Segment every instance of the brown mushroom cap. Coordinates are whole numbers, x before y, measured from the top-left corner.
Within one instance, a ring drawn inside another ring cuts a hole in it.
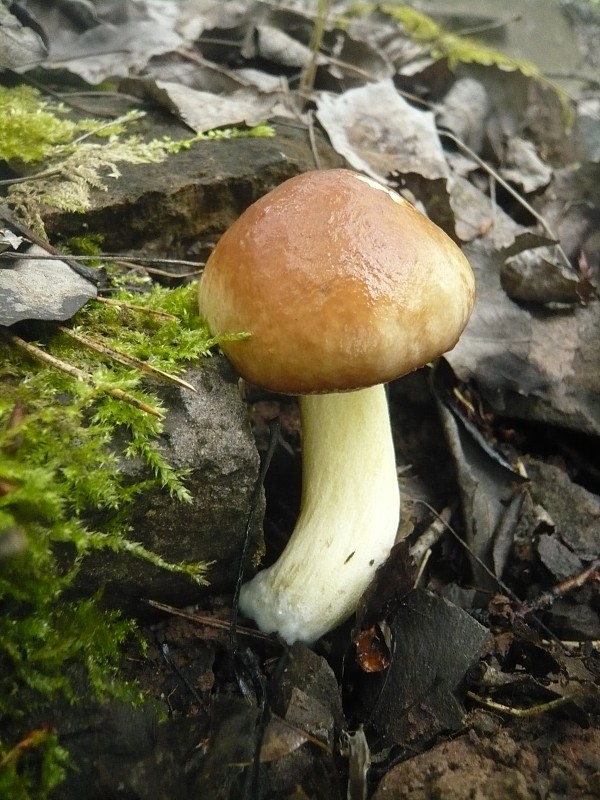
[[[345,169],[308,172],[288,180],[250,206],[224,234],[208,260],[200,287],[200,308],[214,334],[248,331],[249,339],[223,343],[222,348],[240,374],[252,383],[283,393],[302,394],[356,389],[386,382],[423,365],[455,346],[475,303],[473,271],[459,248],[443,231],[400,196],[366,177]]]

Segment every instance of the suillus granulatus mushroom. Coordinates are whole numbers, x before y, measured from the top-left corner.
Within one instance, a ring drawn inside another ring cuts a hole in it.
[[[223,235],[207,262],[199,292],[200,309],[214,334],[246,330],[249,338],[224,342],[221,348],[241,375],[249,382],[280,393],[299,395],[302,424],[303,489],[301,509],[297,524],[280,558],[241,587],[240,609],[265,632],[277,632],[287,641],[313,642],[351,615],[376,571],[394,544],[399,521],[400,501],[394,449],[384,384],[425,364],[452,348],[466,325],[474,303],[474,276],[460,248],[436,225],[395,192],[365,176],[342,168],[302,174],[285,182],[250,206]]]

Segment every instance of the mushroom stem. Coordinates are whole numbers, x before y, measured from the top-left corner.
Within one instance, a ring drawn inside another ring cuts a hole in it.
[[[376,570],[387,557],[395,539],[399,521],[400,501],[393,444],[385,389],[382,384],[370,388],[341,394],[309,395],[300,397],[303,438],[303,482],[301,510],[294,532],[277,562],[257,575],[242,587],[240,601],[241,612],[255,620],[264,632],[276,631],[289,643],[299,640],[310,643],[345,620],[356,608]]]

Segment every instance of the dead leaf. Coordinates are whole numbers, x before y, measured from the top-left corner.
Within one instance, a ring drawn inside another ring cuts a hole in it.
[[[360,692],[360,701],[369,724],[379,736],[378,742],[384,746],[402,743],[429,740],[439,732],[459,729],[464,711],[455,693],[470,665],[477,662],[482,647],[488,636],[488,631],[469,615],[446,600],[425,591],[416,589],[409,594],[390,622],[394,635],[395,646],[393,661],[384,673],[364,676]]]
[[[260,762],[265,763],[286,757],[296,750],[308,741],[311,737],[299,727],[291,724],[276,716],[272,716],[265,730],[260,752]]]
[[[502,575],[512,545],[514,533],[523,500],[523,493],[519,490],[526,481],[492,447],[474,425],[461,412],[451,396],[452,375],[440,360],[434,374],[434,385],[442,422],[450,450],[456,465],[456,471],[461,495],[466,531],[466,542],[472,555],[471,564],[475,584],[479,587],[495,590]]]
[[[448,168],[437,132],[432,112],[418,110],[409,105],[397,92],[391,79],[347,91],[341,95],[322,93],[317,100],[317,117],[326,130],[336,150],[356,169],[384,182],[391,173],[416,173],[430,180],[448,176]]]
[[[516,301],[546,305],[557,304],[580,304],[584,298],[586,289],[581,280],[570,267],[565,266],[564,261],[553,247],[541,247],[536,249],[529,249],[506,260],[501,269],[500,277],[502,287],[509,297]]]
[[[508,140],[503,163],[499,171],[504,179],[518,186],[526,193],[531,193],[543,187],[547,186],[551,179],[553,172],[550,166],[544,163],[537,152],[533,143],[515,135]]]
[[[476,153],[480,153],[485,133],[485,124],[489,111],[489,101],[485,87],[481,82],[469,77],[465,77],[456,81],[442,100],[437,106],[437,122],[440,127],[450,131]]]
[[[44,0],[31,0],[30,7],[40,25],[47,34],[50,41],[50,51],[48,59],[43,63],[44,68],[54,70],[63,69],[81,78],[89,84],[96,85],[109,78],[124,77],[143,69],[152,56],[174,50],[183,44],[183,39],[174,29],[177,16],[177,8],[173,3],[157,0],[150,2],[136,2],[125,0],[119,4],[118,11],[109,4],[86,15],[71,13],[69,3],[57,4],[48,3]]]
[[[594,301],[585,306],[574,306],[563,312],[534,313],[512,301],[502,289],[500,277],[503,261],[502,255],[493,251],[485,240],[481,239],[465,245],[465,252],[476,274],[477,300],[472,317],[457,346],[446,357],[461,380],[468,382],[473,379],[496,414],[540,421],[600,436],[600,304]]]
[[[22,24],[5,4],[0,3],[0,67],[12,69],[30,69],[44,60],[47,55],[47,49],[41,35],[32,28]]]
[[[162,81],[148,81],[129,81],[124,85],[131,90],[137,88],[176,115],[193,130],[199,133],[221,127],[245,125],[252,126],[260,123],[270,116],[279,100],[278,95],[269,95],[261,93],[251,87],[241,88],[227,95],[217,94],[205,91],[199,91],[177,83]]]

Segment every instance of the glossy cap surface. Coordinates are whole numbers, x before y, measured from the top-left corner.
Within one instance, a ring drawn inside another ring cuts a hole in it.
[[[200,309],[214,334],[248,332],[249,339],[223,343],[222,348],[240,374],[252,383],[281,393],[298,394],[350,390],[386,382],[420,367],[453,347],[470,317],[475,295],[472,269],[458,246],[437,226],[396,193],[366,177],[348,170],[338,169],[306,173],[290,179],[249,207],[220,239],[206,265],[199,292]]]

